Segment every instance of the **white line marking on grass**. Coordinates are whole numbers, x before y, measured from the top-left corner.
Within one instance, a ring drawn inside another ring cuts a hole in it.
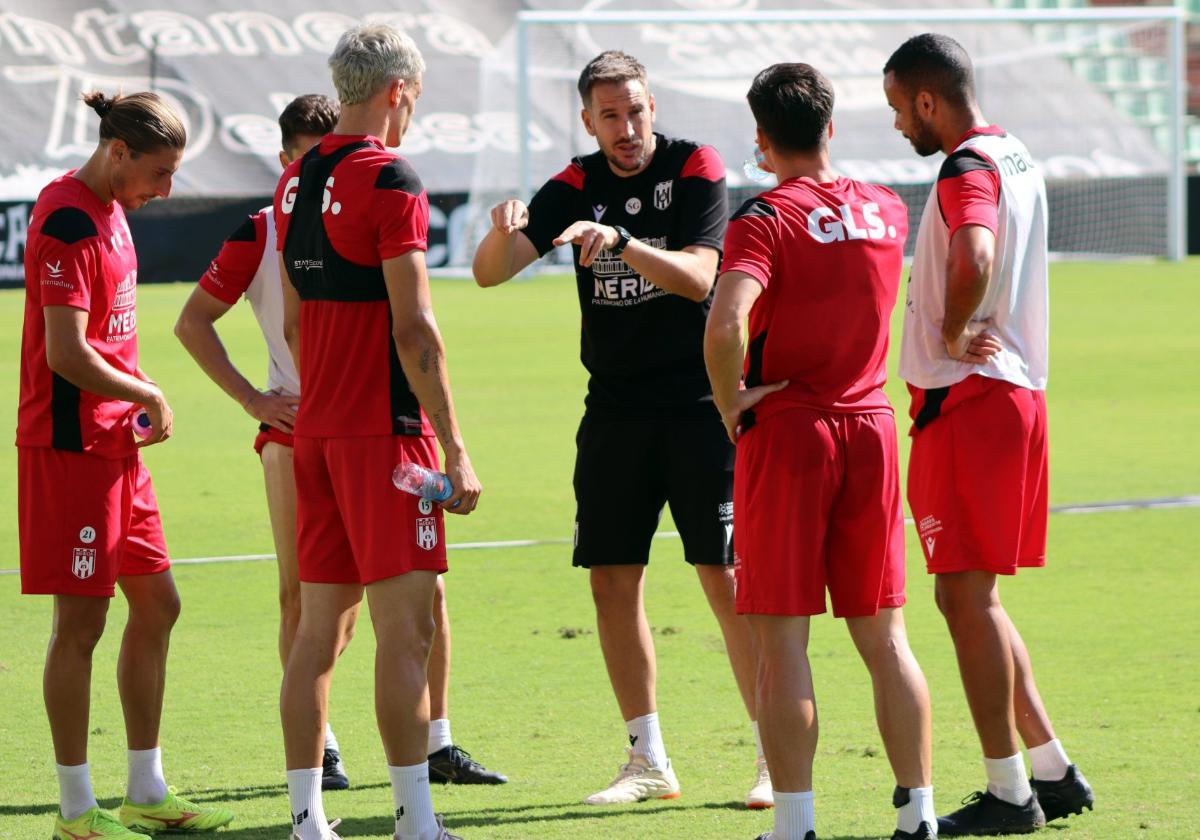
[[[1117,501],[1086,504],[1051,506],[1050,512],[1056,514],[1088,514],[1124,511],[1200,507],[1200,495],[1187,495],[1175,497]],[[468,542],[447,545],[447,550],[470,550],[516,548],[572,544],[572,538],[554,538],[550,539],[534,539]],[[173,559],[171,565],[195,565],[275,559],[275,554],[248,554],[242,555]],[[672,539],[680,537],[677,531],[655,532],[654,539]],[[0,575],[11,575],[20,573],[18,569],[0,569]],[[913,520],[906,518],[906,525],[913,525]]]

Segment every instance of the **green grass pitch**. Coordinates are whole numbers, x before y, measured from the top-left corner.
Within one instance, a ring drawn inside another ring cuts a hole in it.
[[[751,838],[770,827],[772,817],[740,807],[754,770],[752,738],[722,651],[718,631],[676,539],[656,541],[646,596],[659,654],[659,699],[666,740],[684,789],[682,799],[607,810],[579,805],[581,797],[607,784],[623,757],[624,731],[605,676],[585,574],[571,568],[567,545],[451,553],[448,584],[454,639],[451,715],[456,740],[513,780],[506,787],[435,789],[435,807],[466,838]],[[1097,811],[1046,830],[1049,837],[1187,839],[1200,836],[1200,679],[1198,675],[1200,510],[1193,508],[1052,516],[1048,567],[1003,582],[1004,599],[1029,644],[1045,700],[1065,745],[1097,789]],[[1062,504],[1200,493],[1198,262],[1183,263],[1058,264],[1052,277],[1052,503]],[[449,542],[570,537],[573,515],[570,475],[585,378],[577,359],[579,315],[571,280],[546,277],[491,291],[448,279],[432,284],[463,429],[486,493],[477,514],[447,522]],[[168,780],[200,801],[227,802],[238,812],[228,840],[279,840],[287,835],[287,805],[277,704],[275,573],[271,561],[178,566],[184,611],[173,640],[162,737]],[[207,381],[172,337],[171,327],[190,285],[143,286],[138,304],[143,365],[164,387],[176,414],[176,435],[167,444],[147,450],[173,555],[179,558],[271,552],[251,419]],[[822,729],[816,770],[817,816],[822,839],[890,837],[892,783],[871,714],[869,682],[840,623],[819,616],[811,643]],[[16,575],[0,575],[0,838],[46,838],[57,796],[49,734],[41,705],[40,674],[50,621],[49,599],[20,597]],[[391,798],[372,711],[372,638],[366,617],[335,675],[331,709],[354,788],[325,798],[347,837],[391,837]],[[935,798],[943,812],[984,781],[951,647],[911,533],[908,623],[934,699]],[[124,606],[118,597],[95,660],[90,762],[101,803],[118,803],[125,776],[123,734],[113,675]],[[14,429],[23,292],[0,292],[0,427]],[[265,369],[263,350],[247,306],[238,306],[219,326],[235,358],[259,382]],[[15,449],[0,447],[0,568],[16,568]],[[893,401],[904,407],[902,384],[890,383]]]

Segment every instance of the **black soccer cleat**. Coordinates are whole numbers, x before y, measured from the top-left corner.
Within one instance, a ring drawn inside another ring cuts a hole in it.
[[[945,817],[938,817],[938,835],[947,837],[960,836],[989,836],[1031,833],[1045,825],[1045,816],[1038,802],[1037,794],[1033,793],[1023,805],[1015,805],[1000,799],[988,791],[976,791],[963,800],[964,807]]]
[[[508,780],[505,775],[488,770],[470,757],[469,753],[454,745],[450,745],[428,756],[430,783],[446,784],[450,783],[459,784],[492,785],[505,784]]]
[[[338,751],[333,749],[325,749],[323,754],[322,773],[322,790],[344,790],[349,788],[350,784]]]
[[[1082,814],[1084,809],[1093,810],[1094,794],[1086,779],[1078,770],[1076,765],[1070,764],[1064,778],[1054,781],[1031,779],[1031,786],[1036,794],[1047,821]]]
[[[765,832],[757,837],[756,840],[773,840],[773,832]],[[815,831],[810,831],[805,834],[804,840],[817,840]]]

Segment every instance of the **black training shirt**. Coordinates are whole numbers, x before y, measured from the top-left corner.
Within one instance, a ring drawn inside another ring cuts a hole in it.
[[[589,268],[579,266],[579,246],[574,246],[576,277],[582,316],[581,359],[590,376],[586,406],[592,412],[655,415],[712,411],[710,387],[703,360],[703,334],[712,296],[700,303],[661,290],[629,267],[622,258],[603,249]],[[672,252],[694,244],[721,250],[728,215],[723,163],[714,148],[656,134],[656,149],[648,168],[631,178],[614,175],[601,151],[574,159],[566,169],[544,184],[529,203],[529,223],[524,232],[541,256],[553,249],[553,240],[575,221],[584,220],[625,227],[635,239]]]

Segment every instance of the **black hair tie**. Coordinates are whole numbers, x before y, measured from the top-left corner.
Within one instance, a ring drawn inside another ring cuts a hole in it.
[[[95,104],[94,109],[101,119],[107,116],[111,111],[114,104],[113,100],[105,98],[102,98]]]

